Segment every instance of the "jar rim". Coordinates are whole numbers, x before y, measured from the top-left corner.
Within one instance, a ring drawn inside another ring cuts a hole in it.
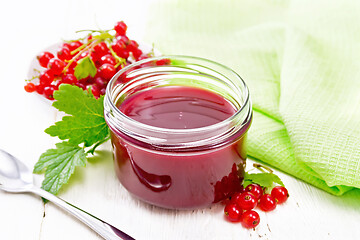
[[[230,68],[224,65],[214,61],[207,59],[199,57],[182,55],[166,55],[164,56],[147,58],[136,62],[129,65],[125,67],[116,73],[109,82],[107,87],[104,101],[105,109],[108,108],[112,110],[111,113],[116,117],[124,121],[124,125],[130,124],[134,124],[143,130],[154,132],[160,132],[166,134],[173,134],[177,135],[190,134],[198,134],[207,132],[211,132],[217,129],[226,127],[235,120],[237,120],[242,113],[243,115],[246,110],[245,117],[241,118],[242,122],[242,126],[250,123],[252,116],[252,110],[251,105],[250,94],[247,86],[244,80],[234,71]],[[236,111],[236,112],[226,119],[214,124],[206,126],[196,128],[182,129],[175,129],[152,126],[138,121],[133,119],[121,112],[114,101],[112,89],[121,75],[132,69],[140,66],[146,63],[154,61],[161,60],[162,59],[177,59],[194,60],[215,65],[231,73],[240,82],[242,86],[235,86],[240,89],[238,90],[244,93],[243,102],[240,103],[240,107]]]

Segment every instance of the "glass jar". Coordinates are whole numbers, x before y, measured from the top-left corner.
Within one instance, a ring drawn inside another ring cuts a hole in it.
[[[115,75],[108,85],[104,102],[105,119],[111,131],[111,137],[116,174],[122,184],[131,194],[144,201],[160,207],[176,209],[192,209],[205,207],[222,200],[241,188],[246,158],[246,152],[245,139],[252,120],[252,108],[248,89],[244,81],[233,71],[225,66],[202,58],[183,56],[163,56],[139,61],[124,68]],[[209,126],[187,129],[173,129],[151,126],[137,121],[127,116],[118,108],[124,101],[134,94],[163,86],[185,86],[199,88],[218,94],[231,103],[235,109],[232,116],[222,121]]]

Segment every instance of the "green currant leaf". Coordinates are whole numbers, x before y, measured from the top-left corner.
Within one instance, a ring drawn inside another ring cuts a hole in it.
[[[94,77],[97,72],[97,69],[94,63],[90,57],[88,56],[83,58],[78,61],[76,66],[74,70],[74,74],[77,79],[81,79],[85,78],[89,76]]]
[[[282,186],[284,186],[283,182],[281,180],[278,176],[273,173],[254,173],[248,174],[250,173],[245,173],[244,178],[244,184],[243,182],[244,187],[252,183],[254,183],[258,184],[263,187],[272,187],[274,183],[276,183]]]
[[[42,183],[42,188],[50,193],[57,194],[59,190],[62,186],[68,182],[75,169],[76,166],[86,166],[86,155],[83,148],[81,148],[77,145],[73,145],[67,142],[62,142],[57,144],[56,145],[56,149],[49,149],[44,153],[40,157],[37,163],[35,164],[33,172],[38,173],[45,171],[45,178]]]
[[[63,140],[69,140],[69,143],[76,145],[84,143],[86,147],[90,146],[98,142],[101,142],[109,136],[109,129],[105,121],[103,111],[103,102],[104,96],[96,100],[93,95],[83,91],[80,87],[64,84],[62,84],[57,92],[56,90],[54,94],[55,101],[52,105],[59,110],[71,115],[72,116],[64,116],[61,121],[59,121],[45,130],[45,132],[52,136],[56,136]]]

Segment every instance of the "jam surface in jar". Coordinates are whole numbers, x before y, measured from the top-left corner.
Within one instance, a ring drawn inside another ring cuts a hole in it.
[[[151,126],[172,129],[189,129],[209,126],[222,121],[232,116],[237,111],[230,102],[221,96],[210,91],[199,88],[184,86],[167,86],[150,89],[146,91],[140,92],[131,96],[121,103],[118,107],[125,115],[137,121]]]

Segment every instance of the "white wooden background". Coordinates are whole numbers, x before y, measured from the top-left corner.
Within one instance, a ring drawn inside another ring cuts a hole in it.
[[[269,214],[260,212],[261,224],[254,230],[246,230],[239,224],[233,224],[223,220],[223,209],[221,205],[215,205],[210,208],[193,211],[176,211],[160,209],[141,202],[131,197],[119,183],[115,177],[110,150],[110,144],[105,144],[97,156],[90,160],[86,169],[78,169],[70,185],[61,192],[60,197],[118,227],[138,239],[301,239],[360,239],[360,199],[356,199],[352,193],[341,197],[336,197],[279,172],[291,195],[288,201]],[[2,1],[0,9],[0,72],[0,147],[10,152],[24,161],[31,169],[41,153],[54,146],[57,140],[46,135],[43,130],[54,123],[58,116],[48,101],[33,94],[24,93],[23,87],[30,63],[35,55],[45,47],[57,42],[63,38],[72,38],[75,30],[100,26],[109,29],[117,20],[125,20],[129,27],[129,33],[135,40],[141,40],[146,20],[147,8],[151,1],[147,0],[106,1],[68,0],[56,1],[41,0]],[[85,226],[50,203],[44,206],[40,198],[32,195],[9,194],[0,191],[0,239],[11,240],[101,239]],[[35,176],[36,185],[40,185],[42,176]]]

